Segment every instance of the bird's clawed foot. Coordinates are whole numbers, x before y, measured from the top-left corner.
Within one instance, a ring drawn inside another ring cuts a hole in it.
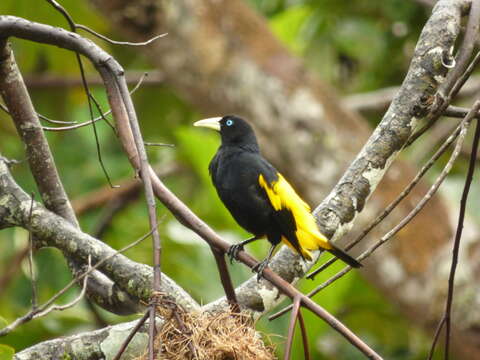
[[[234,259],[236,259],[239,251],[243,251],[244,245],[243,243],[238,243],[240,244],[235,244],[230,246],[227,252],[227,254],[230,260],[231,265],[232,264]]]
[[[252,268],[252,272],[256,272],[257,274],[257,282],[261,280],[263,277],[263,272],[268,265],[269,263],[269,259],[266,259],[258,263],[253,267]]]

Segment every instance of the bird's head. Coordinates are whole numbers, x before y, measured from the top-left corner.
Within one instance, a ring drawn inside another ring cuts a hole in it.
[[[226,115],[228,116],[210,118],[198,121],[193,124],[195,126],[209,128],[220,132],[222,143],[222,145],[230,145],[234,146],[251,145],[255,147],[258,147],[257,141],[253,129],[249,123],[242,118],[232,115]]]

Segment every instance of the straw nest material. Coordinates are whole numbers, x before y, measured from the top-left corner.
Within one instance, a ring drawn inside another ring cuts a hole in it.
[[[214,314],[204,313],[188,313],[177,309],[165,315],[165,308],[162,315],[166,320],[155,341],[155,350],[159,359],[174,360],[194,359],[203,360],[268,360],[275,359],[272,347],[265,344],[254,328],[252,318],[245,314],[233,312],[226,312]],[[146,354],[137,360],[148,360],[148,354]]]

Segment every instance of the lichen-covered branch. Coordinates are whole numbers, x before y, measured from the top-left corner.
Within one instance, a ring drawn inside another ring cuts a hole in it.
[[[103,259],[112,255],[116,251],[102,242],[80,231],[64,219],[50,212],[37,202],[33,202],[31,217],[29,215],[29,211],[32,200],[15,182],[11,176],[5,161],[0,158],[0,228],[11,226],[19,226],[29,230],[38,240],[42,246],[50,246],[55,247],[62,251],[66,257],[74,258],[83,263],[88,263],[89,255],[93,265]],[[131,261],[125,256],[119,254],[112,257],[98,269],[116,283],[109,286],[113,288],[104,289],[110,291],[119,287],[119,291],[113,292],[114,296],[104,299],[95,299],[99,304],[113,312],[122,314],[138,311],[142,307],[138,300],[148,301],[152,290],[151,286],[153,273],[151,267]],[[188,310],[196,308],[197,304],[186,292],[164,274],[161,290],[174,298],[179,304]],[[100,286],[106,286],[106,282]]]
[[[107,327],[99,330],[73,335],[43,342],[15,354],[14,359],[19,360],[54,359],[85,359],[94,360],[113,359],[125,339],[136,325],[136,321],[129,322]],[[128,359],[137,357],[143,353],[148,343],[148,325],[144,324],[136,334],[125,351],[122,358]],[[157,318],[156,326],[162,326],[161,321]]]
[[[460,1],[442,0],[435,7],[430,18],[424,28],[416,47],[413,59],[406,77],[400,89],[382,120],[358,155],[329,195],[319,206],[315,211],[318,220],[324,233],[334,239],[338,239],[351,229],[357,216],[364,208],[367,200],[383,178],[385,173],[421,120],[428,114],[439,86],[444,78],[447,70],[445,65],[460,31],[462,13],[467,5],[468,1]]]
[[[51,210],[78,227],[78,223],[57,171],[54,160],[40,122],[34,108],[20,72],[18,68],[12,51],[7,41],[3,40],[0,44],[0,92],[9,110],[20,137],[25,146],[29,165],[47,209]]]

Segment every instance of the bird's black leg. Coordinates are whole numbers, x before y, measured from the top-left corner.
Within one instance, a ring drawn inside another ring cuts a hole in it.
[[[263,272],[264,270],[268,265],[273,255],[274,249],[276,248],[277,244],[272,244],[270,248],[269,252],[266,258],[262,261],[255,265],[252,269],[253,272],[257,272],[257,281],[259,281],[263,276]]]
[[[237,255],[240,250],[243,250],[244,246],[249,243],[259,239],[261,237],[257,235],[256,235],[237,244],[231,245],[227,252],[227,254],[230,260],[230,263],[232,263],[234,258],[236,259]]]

